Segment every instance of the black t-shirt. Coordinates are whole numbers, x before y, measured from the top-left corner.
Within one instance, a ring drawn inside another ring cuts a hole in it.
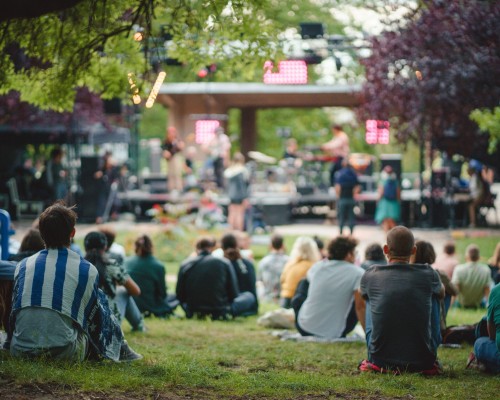
[[[372,321],[372,330],[368,352],[370,361],[381,367],[398,368],[419,371],[432,368],[436,358],[436,354],[431,345],[431,323],[432,295],[439,295],[441,288],[441,281],[438,273],[428,265],[418,264],[391,264],[387,265],[376,265],[369,268],[362,277],[360,287],[362,296],[369,301]]]
[[[336,183],[340,185],[340,198],[347,199],[354,199],[354,194],[353,190],[359,183],[356,173],[351,167],[345,167],[336,173]]]

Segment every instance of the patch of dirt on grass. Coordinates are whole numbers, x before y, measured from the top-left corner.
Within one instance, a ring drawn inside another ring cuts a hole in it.
[[[212,390],[208,388],[178,388],[179,392],[166,391],[121,392],[117,391],[110,392],[98,391],[71,390],[71,388],[53,383],[44,383],[18,384],[13,381],[5,380],[0,379],[0,398],[4,400],[29,400],[33,399],[42,400],[58,399],[59,400],[68,400],[72,399],[81,400],[137,400],[141,399],[162,400],[201,399],[219,399],[252,400],[262,399],[267,397],[257,395],[243,396],[226,395]],[[415,398],[410,395],[399,397],[388,397],[375,393],[368,393],[364,391],[337,392],[332,391],[315,394],[306,394],[287,398],[293,400],[343,399],[348,400],[360,399],[361,398],[371,400],[412,400]],[[278,396],[269,398],[276,398],[285,399],[285,397]]]

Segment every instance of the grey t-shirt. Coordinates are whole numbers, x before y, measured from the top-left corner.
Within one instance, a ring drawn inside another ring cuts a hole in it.
[[[15,327],[11,344],[11,351],[35,355],[36,353],[51,349],[60,348],[73,344],[77,341],[78,333],[78,328],[74,327],[73,321],[68,317],[53,310],[40,307],[28,307],[20,310],[16,316]]]
[[[381,367],[396,367],[418,371],[432,368],[436,358],[436,354],[431,345],[431,322],[432,296],[441,293],[441,281],[438,273],[428,265],[416,264],[390,264],[388,265],[376,265],[369,268],[362,277],[360,289],[364,298],[370,302],[366,312],[371,311],[372,329],[368,351],[370,361]]]

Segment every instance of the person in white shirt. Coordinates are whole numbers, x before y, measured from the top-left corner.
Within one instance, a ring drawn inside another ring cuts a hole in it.
[[[355,238],[339,236],[331,241],[328,245],[328,260],[323,260],[313,265],[307,273],[307,279],[309,283],[307,298],[299,310],[296,324],[299,331],[303,336],[316,336],[328,339],[332,339],[344,337],[351,332],[359,321],[364,329],[364,318],[365,304],[359,292],[360,283],[364,270],[354,264],[355,258],[355,249],[358,242]]]

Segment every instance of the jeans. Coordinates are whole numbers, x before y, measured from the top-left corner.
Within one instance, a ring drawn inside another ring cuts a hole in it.
[[[144,323],[142,315],[135,302],[132,296],[129,295],[126,289],[122,286],[117,286],[116,292],[114,300],[117,305],[120,314],[123,320],[124,316],[132,327],[134,329],[141,329]]]
[[[495,373],[500,373],[500,353],[497,347],[495,342],[487,337],[480,337],[475,341],[474,348],[474,352],[476,357],[478,361],[486,365],[488,371]]]
[[[231,312],[234,317],[239,316],[247,316],[256,314],[256,303],[257,301],[254,295],[250,292],[242,292],[234,299],[231,305]]]
[[[431,343],[433,352],[437,354],[437,349],[440,344],[442,340],[440,326],[440,304],[439,299],[433,296],[432,300],[431,323]],[[371,309],[370,302],[366,300],[365,325],[365,333],[366,341],[368,352],[368,359],[371,360],[370,347],[370,341],[372,330],[373,325],[371,315]]]
[[[347,224],[349,227],[352,235],[354,227],[355,221],[354,208],[355,204],[355,200],[348,198],[340,198],[338,201],[338,222],[341,235],[344,227]]]

